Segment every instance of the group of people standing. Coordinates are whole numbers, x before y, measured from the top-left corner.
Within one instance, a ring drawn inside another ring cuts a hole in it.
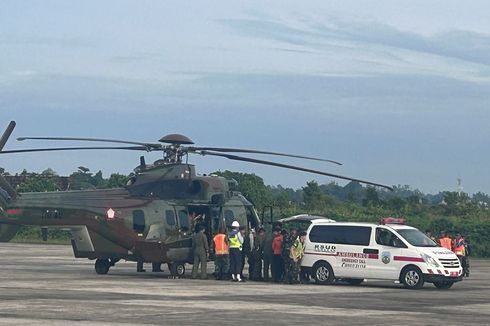
[[[206,267],[209,254],[214,253],[215,270],[214,275],[217,280],[231,280],[237,282],[242,282],[246,280],[243,274],[246,259],[248,261],[248,276],[250,280],[259,281],[266,281],[283,282],[291,284],[307,281],[307,275],[301,274],[301,261],[304,255],[304,244],[306,237],[306,232],[300,232],[292,227],[289,232],[283,230],[281,223],[273,224],[273,233],[266,233],[265,229],[261,228],[256,231],[252,228],[248,234],[245,226],[240,226],[238,221],[234,221],[231,225],[231,231],[227,233],[223,228],[213,237],[210,248],[202,225],[197,228],[193,238],[193,245],[194,261],[192,273],[192,278],[198,278],[199,265],[201,266],[200,279],[207,279]]]
[[[470,250],[470,243],[463,237],[461,233],[457,232],[454,240],[447,231],[442,231],[439,238],[437,239],[433,236],[431,231],[427,229],[426,235],[439,245],[453,251],[459,259],[463,270],[463,276],[468,277],[470,273],[470,264],[469,260]]]

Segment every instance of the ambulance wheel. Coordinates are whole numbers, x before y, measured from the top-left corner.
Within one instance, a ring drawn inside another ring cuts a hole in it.
[[[455,282],[435,282],[433,283],[436,288],[441,289],[447,289],[451,288],[454,283]]]
[[[344,281],[351,285],[359,285],[365,280],[363,279],[344,279]]]
[[[407,266],[403,271],[401,277],[401,281],[405,287],[405,288],[410,289],[419,289],[423,287],[424,283],[424,278],[422,273],[420,269],[415,266]]]
[[[176,276],[181,277],[185,274],[185,263],[175,262],[174,263],[170,263],[169,262],[168,267],[172,276]]]
[[[324,285],[332,284],[334,281],[334,276],[333,271],[330,265],[326,262],[317,262],[313,267],[313,277],[316,283]]]
[[[97,259],[95,263],[95,269],[96,273],[102,275],[107,274],[111,266],[111,262],[107,259]]]

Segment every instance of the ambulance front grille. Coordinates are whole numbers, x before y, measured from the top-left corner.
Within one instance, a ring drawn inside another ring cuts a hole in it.
[[[452,269],[456,269],[460,267],[460,264],[459,259],[455,258],[456,259],[439,259],[439,260],[444,268]]]

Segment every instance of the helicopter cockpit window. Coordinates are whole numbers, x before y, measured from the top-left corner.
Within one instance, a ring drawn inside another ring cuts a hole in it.
[[[134,210],[133,213],[133,230],[137,232],[144,232],[145,228],[145,220],[144,211],[140,210]]]
[[[257,229],[259,225],[258,224],[258,218],[252,206],[248,206],[247,208],[246,206],[247,221],[249,225],[250,229],[251,228]]]
[[[231,225],[235,219],[235,217],[233,211],[229,210],[225,210],[224,213],[225,223],[227,227],[231,227]]]
[[[180,228],[182,229],[187,228],[185,229],[190,230],[190,226],[189,217],[187,211],[183,210],[180,210],[178,215]]]
[[[174,211],[172,210],[166,210],[165,214],[166,220],[166,222],[168,226],[174,226],[176,225],[176,221]]]

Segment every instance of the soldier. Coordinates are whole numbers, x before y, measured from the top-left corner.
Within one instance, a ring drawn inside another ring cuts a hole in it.
[[[263,275],[264,281],[269,281],[270,279],[269,274],[270,276],[269,271],[271,268],[273,256],[272,245],[273,236],[272,232],[267,232],[265,234],[263,246]]]
[[[194,260],[192,272],[192,278],[195,279],[197,278],[199,264],[201,264],[201,279],[207,279],[207,259],[209,252],[209,247],[208,243],[207,238],[204,232],[206,227],[199,225],[196,231],[197,231],[194,235],[192,244]]]
[[[251,234],[246,234],[246,227],[244,226],[240,226],[239,229],[239,233],[238,235],[241,239],[242,246],[241,251],[241,266],[240,275],[242,280],[246,280],[246,276],[245,278],[243,272],[245,266],[245,262],[247,257],[249,258],[249,255],[251,251],[251,249],[253,238],[250,238]],[[250,271],[253,266],[251,268],[250,263],[250,258],[249,260],[249,278],[250,276]]]
[[[251,252],[251,258],[250,258],[252,262],[251,266],[253,266],[250,276],[251,279],[257,281],[263,281],[262,272],[262,261],[264,248],[265,236],[265,228],[260,228],[257,235],[255,235],[253,243],[255,243]]]
[[[297,230],[295,227],[291,227],[293,228],[290,228],[290,233],[284,232],[284,237],[282,249],[282,255],[284,262],[284,282],[289,284],[290,280],[290,276],[288,273],[291,268],[291,264],[293,264],[293,262],[291,258],[290,257],[290,251],[293,244],[297,237]]]
[[[213,238],[213,245],[215,256],[215,276],[216,280],[222,280],[227,278],[229,270],[229,250],[228,239],[225,230],[221,229]]]
[[[305,247],[304,243],[306,238],[306,232],[299,232],[299,235],[293,243],[290,250],[290,256],[291,262],[289,266],[288,276],[289,278],[289,284],[293,284],[298,283],[298,277],[300,272],[301,266],[301,262],[304,255],[304,251]]]

